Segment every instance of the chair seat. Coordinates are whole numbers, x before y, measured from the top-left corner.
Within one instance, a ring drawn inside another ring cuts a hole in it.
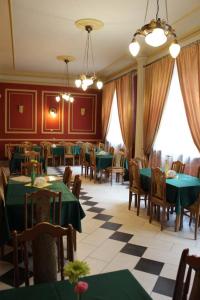
[[[117,173],[121,173],[124,172],[124,168],[122,169],[123,168],[114,167],[110,167],[105,169],[107,170],[105,171]]]
[[[173,207],[171,206],[175,206],[176,205],[165,201],[164,203],[164,201],[160,199],[155,197],[151,197],[151,202],[162,207],[164,207],[164,206],[168,208]]]
[[[143,191],[145,190],[139,189],[136,187],[129,187],[129,191],[130,191],[135,194],[140,194],[141,196],[145,195],[144,196],[148,194],[148,192]]]

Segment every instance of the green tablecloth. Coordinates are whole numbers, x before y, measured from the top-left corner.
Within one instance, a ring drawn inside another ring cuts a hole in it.
[[[83,280],[88,282],[89,286],[88,290],[83,294],[81,299],[86,300],[152,300],[152,299],[134,277],[127,269],[118,271],[102,274],[85,277]],[[67,281],[61,281],[53,283],[46,284],[42,284],[29,287],[24,287],[16,289],[12,289],[0,292],[0,299],[3,300],[26,299],[31,300],[42,300],[46,299],[51,300],[77,300],[75,292],[74,294],[73,286]]]
[[[191,205],[197,199],[198,195],[200,192],[200,179],[197,178],[186,174],[177,174],[177,177],[173,179],[167,179],[166,182],[166,197],[167,201],[171,203],[175,203],[175,207],[177,215],[178,213],[179,215],[181,211],[181,207]],[[140,170],[141,178],[141,182],[142,188],[146,191],[150,191],[150,187],[151,169],[147,168],[145,168]]]
[[[96,167],[97,171],[104,169],[108,167],[112,166],[112,161],[113,155],[109,154],[102,155],[98,154],[96,154]],[[85,153],[85,155],[86,161],[90,162],[90,155],[89,153]]]
[[[54,148],[52,148],[52,154],[55,156],[59,156],[64,157],[64,155],[65,151],[64,146],[57,146]],[[72,145],[74,146],[71,146],[71,151],[73,155],[80,155],[80,146],[76,145]]]
[[[21,170],[21,162],[24,162],[25,160],[25,155],[23,153],[19,153],[18,152],[14,153],[12,158],[10,162],[10,171],[11,173],[20,172]],[[45,159],[42,157],[40,157],[40,161],[42,164],[43,171],[46,173],[47,169],[46,171],[46,166]]]
[[[9,229],[10,231],[15,230],[24,230],[24,203],[25,193],[30,193],[39,189],[38,188],[25,186],[25,185],[14,180],[14,178],[9,180],[7,192],[6,197],[6,213],[5,220],[9,225]],[[68,224],[72,224],[72,225],[77,231],[81,232],[81,219],[85,217],[85,214],[78,200],[74,196],[68,189],[64,183],[60,181],[54,181],[50,187],[46,187],[54,191],[62,191],[62,212],[61,217],[62,227]],[[6,237],[6,229],[4,225],[4,229],[0,227],[0,241],[4,236],[4,242],[9,239],[9,233],[8,231]]]

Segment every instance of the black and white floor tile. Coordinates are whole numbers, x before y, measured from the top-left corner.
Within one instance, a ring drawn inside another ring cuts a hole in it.
[[[108,183],[94,183],[82,177],[82,187],[80,199],[81,204],[87,216],[82,221],[82,233],[77,234],[78,244],[76,255],[77,259],[83,259],[89,263],[91,270],[91,274],[102,273],[122,269],[129,269],[154,300],[168,300],[172,297],[178,265],[182,250],[189,247],[191,252],[200,256],[200,239],[196,241],[193,240],[193,227],[189,228],[188,224],[184,224],[184,231],[175,233],[173,229],[173,223],[169,223],[169,227],[161,232],[159,224],[154,220],[151,225],[149,223],[145,208],[141,208],[140,217],[136,216],[136,212],[134,208],[128,211],[128,193],[127,184],[122,185],[118,183],[111,185]],[[0,289],[10,288],[13,284],[13,268],[11,263],[12,255],[8,253],[0,263]],[[53,174],[62,175],[65,168],[61,167],[47,169],[49,174]],[[79,174],[81,169],[75,167],[72,173]],[[24,273],[22,267],[20,272]]]

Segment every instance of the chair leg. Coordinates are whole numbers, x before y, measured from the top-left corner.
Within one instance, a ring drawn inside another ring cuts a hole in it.
[[[195,215],[195,232],[194,237],[196,241],[197,238],[198,224],[199,222],[199,215],[197,212]]]
[[[132,193],[133,192],[129,191],[129,202],[128,209],[130,210],[131,209],[132,197]]]
[[[161,221],[161,232],[164,228],[165,219],[166,213],[166,207],[162,207]]]
[[[1,252],[1,260],[4,256],[4,254],[5,250],[4,252],[5,249],[3,244],[0,248]]]
[[[73,233],[73,239],[74,249],[76,252],[77,248],[77,236],[76,238],[77,234],[76,236],[76,231],[74,228]]]
[[[138,198],[137,209],[137,216],[139,216],[140,206],[140,201],[141,199],[139,193],[137,197]]]
[[[152,221],[153,207],[153,203],[150,203],[150,210],[149,219],[149,223],[153,222]]]

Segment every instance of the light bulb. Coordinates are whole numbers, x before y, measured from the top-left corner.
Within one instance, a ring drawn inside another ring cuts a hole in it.
[[[71,95],[69,98],[70,103],[73,103],[74,101],[74,99]]]
[[[80,79],[76,79],[78,80],[75,80],[75,84],[77,88],[80,88],[81,84],[81,80]]]
[[[65,93],[63,95],[62,93],[62,98],[66,101],[70,100],[69,99],[69,95]]]
[[[98,89],[102,89],[103,85],[103,82],[99,80],[98,80],[96,84]]]
[[[165,34],[163,29],[159,28],[155,28],[154,30],[145,37],[145,42],[149,45],[155,47],[157,47],[163,45],[167,40],[167,38]]]
[[[55,97],[56,101],[56,102],[60,102],[61,98],[59,95]]]
[[[176,58],[178,56],[180,52],[180,48],[181,48],[177,41],[175,41],[177,40],[173,41],[169,48],[170,56],[171,54],[172,58]]]
[[[135,40],[135,37],[130,44],[129,46],[129,50],[130,52],[134,57],[137,56],[138,52],[139,54],[140,47],[139,43]]]
[[[91,78],[87,78],[83,80],[83,84],[84,84],[88,86],[92,85],[93,83],[93,79]]]
[[[82,83],[82,87],[83,91],[86,91],[88,86],[84,83]]]

